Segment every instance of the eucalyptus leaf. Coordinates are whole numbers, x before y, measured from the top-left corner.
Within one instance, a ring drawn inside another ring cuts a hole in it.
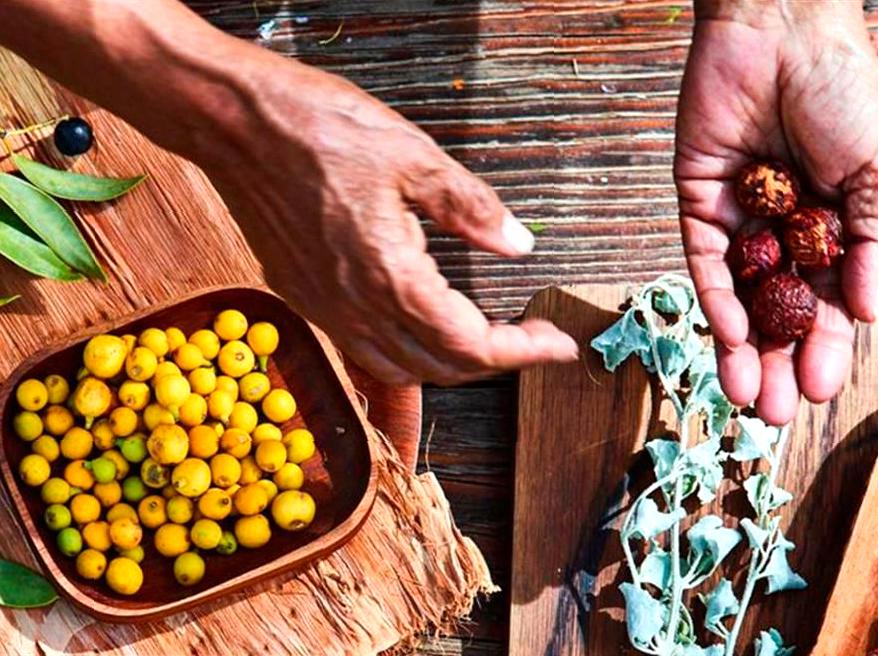
[[[728,579],[722,578],[712,591],[706,595],[699,595],[706,608],[704,624],[706,629],[723,638],[727,633],[727,628],[722,624],[722,620],[728,616],[738,614],[741,605],[734,593],[732,585]]]
[[[626,624],[629,638],[634,645],[646,645],[662,630],[667,609],[664,605],[641,588],[630,583],[626,582],[620,585],[620,589],[625,599],[626,615]]]
[[[33,608],[46,606],[54,602],[58,597],[56,591],[46,579],[32,570],[17,563],[5,560],[0,560],[0,605],[15,608]]]
[[[644,558],[640,566],[640,574],[641,580],[654,586],[664,592],[669,586],[671,578],[671,568],[672,566],[670,553],[660,548],[655,548]]]
[[[21,268],[33,274],[46,278],[65,281],[72,281],[81,279],[80,275],[74,271],[65,263],[44,243],[34,236],[33,232],[19,219],[7,205],[0,203],[0,254]]]
[[[637,504],[632,522],[629,528],[629,536],[635,537],[639,535],[643,540],[648,540],[668,530],[674,523],[686,517],[686,511],[680,507],[669,513],[660,511],[655,501],[647,497]]]
[[[785,647],[780,633],[775,629],[772,628],[767,631],[761,631],[759,637],[755,639],[754,644],[755,656],[792,656],[795,650],[795,647]]]
[[[5,297],[0,297],[0,308],[11,303],[20,298],[20,295],[15,295],[11,296]]]
[[[635,309],[631,308],[624,313],[622,317],[605,331],[592,340],[591,347],[602,354],[605,366],[608,371],[612,372],[632,354],[640,354],[642,361],[645,356],[651,365],[652,361],[649,334],[637,321]]]
[[[32,230],[65,262],[75,270],[97,279],[106,280],[106,275],[98,264],[94,255],[73,221],[64,208],[48,194],[27,182],[7,173],[0,173],[0,200],[6,203],[25,224]]]
[[[147,178],[143,175],[130,178],[107,178],[92,176],[54,168],[19,155],[12,155],[13,162],[20,172],[34,185],[49,194],[58,198],[81,201],[107,201],[123,195],[137,186]]]

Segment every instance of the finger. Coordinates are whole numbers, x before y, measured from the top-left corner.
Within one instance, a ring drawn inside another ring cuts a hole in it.
[[[436,222],[443,230],[458,235],[479,248],[507,256],[519,256],[532,252],[535,242],[534,235],[506,209],[494,190],[486,183],[471,173],[465,168],[437,149],[438,159],[426,167],[415,167],[402,181],[402,194],[405,201],[418,207],[424,215]]]
[[[878,243],[871,241],[863,241],[848,244],[842,267],[844,299],[848,309],[856,319],[870,323],[876,320],[876,307],[878,307]]]
[[[732,349],[740,347],[745,343],[749,330],[749,320],[742,304],[735,294],[732,276],[725,259],[730,240],[723,227],[717,224],[705,222],[690,216],[682,216],[681,228],[689,271],[697,291],[700,303],[717,340]]]
[[[778,426],[786,424],[795,418],[799,402],[799,392],[793,358],[794,344],[779,345],[775,343],[760,344],[762,376],[760,391],[756,404],[757,414],[769,424]]]
[[[341,343],[342,351],[379,380],[389,384],[401,386],[414,384],[420,382],[417,376],[404,369],[382,353],[380,348],[371,341],[363,338],[350,338]]]
[[[570,362],[578,360],[578,345],[571,337],[547,321],[527,321],[519,325],[501,324],[490,324],[476,306],[460,292],[449,287],[448,282],[439,274],[431,257],[423,252],[409,259],[406,275],[396,276],[391,280],[394,286],[393,306],[386,308],[421,344],[427,346],[433,355],[454,367],[460,377],[472,377],[480,372],[519,368],[542,362]]]
[[[797,354],[797,369],[799,386],[804,396],[811,402],[822,403],[834,397],[843,386],[849,375],[852,360],[855,329],[853,320],[838,300],[821,300],[818,305],[818,312],[814,327],[802,342]]]
[[[846,194],[845,203],[845,227],[847,234],[847,251],[842,265],[844,298],[850,312],[856,319],[870,323],[875,320],[878,309],[878,192],[878,165],[873,165],[859,170],[857,174],[843,183],[843,189]]]
[[[717,343],[716,348],[718,363],[718,373],[723,391],[733,404],[739,406],[748,406],[756,400],[760,392],[761,380],[761,364],[758,350],[752,342],[748,341],[736,349],[730,349],[721,343]]]

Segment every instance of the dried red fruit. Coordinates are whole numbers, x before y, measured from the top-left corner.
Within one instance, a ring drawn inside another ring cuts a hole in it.
[[[736,182],[735,191],[738,202],[747,213],[755,217],[772,218],[782,217],[794,210],[798,202],[800,188],[797,180],[791,170],[785,165],[779,162],[756,161],[746,166],[739,172]]]
[[[764,280],[757,289],[751,305],[751,316],[758,331],[768,338],[779,341],[793,341],[804,337],[812,328],[817,312],[817,298],[810,285],[796,275],[788,273],[778,273]]]
[[[738,233],[730,247],[728,255],[729,266],[736,279],[745,283],[754,283],[780,270],[783,258],[781,244],[772,230],[766,229],[751,234]]]
[[[837,213],[833,210],[826,208],[800,208],[786,217],[783,235],[784,243],[796,264],[813,269],[830,267],[838,257],[843,254],[842,235],[842,226]]]

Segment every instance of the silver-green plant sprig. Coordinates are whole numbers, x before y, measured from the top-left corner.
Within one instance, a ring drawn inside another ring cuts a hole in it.
[[[705,334],[707,324],[688,278],[668,273],[634,293],[623,316],[590,344],[603,355],[605,367],[611,372],[631,356],[637,356],[649,372],[656,375],[676,414],[679,439],[664,434],[645,443],[657,478],[631,504],[620,530],[623,551],[631,580],[620,585],[626,606],[626,622],[629,639],[638,652],[659,656],[734,656],[743,620],[759,581],[764,581],[766,594],[806,587],[805,581],[790,568],[786,555],[795,547],[783,534],[777,511],[793,497],[776,483],[789,431],[739,413],[723,394],[717,374],[714,350]],[[726,526],[720,515],[708,514],[695,521],[683,534],[683,523],[688,514],[683,503],[693,495],[701,505],[714,501],[724,481],[724,465],[728,459],[739,462],[755,462],[754,471],[742,484],[755,516],[742,518],[737,527]],[[731,580],[723,577],[710,591],[698,591],[745,538],[749,553],[747,571],[739,597]],[[793,651],[774,628],[761,632],[754,645],[756,656],[789,656]],[[704,627],[719,640],[709,645],[699,645],[693,615],[687,603],[697,597],[705,608]],[[723,449],[721,440],[733,421],[739,429],[731,451]]]

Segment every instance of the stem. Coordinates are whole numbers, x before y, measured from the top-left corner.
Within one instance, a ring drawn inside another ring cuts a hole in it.
[[[771,554],[772,548],[765,549],[752,550],[745,587],[740,602],[739,609],[725,647],[725,656],[734,656],[734,652],[741,628],[755,589],[756,583]],[[770,465],[768,474],[769,490],[774,486],[778,473],[780,461],[786,445],[789,431],[780,427],[778,440],[769,460]],[[770,519],[770,513],[760,511],[757,522],[761,528],[766,528]],[[766,539],[766,543],[770,544],[774,536],[770,534]]]
[[[680,521],[676,520],[672,526],[671,541],[672,583],[671,606],[669,617],[667,639],[673,641],[679,621],[680,609],[682,604],[683,586],[680,568]],[[675,485],[672,499],[673,503],[672,512],[681,506],[682,502],[683,484],[684,476],[678,476]],[[688,424],[686,416],[682,416],[680,430],[680,453],[684,452],[688,445]]]
[[[34,132],[49,127],[53,126],[60,122],[69,118],[69,115],[63,115],[63,116],[55,118],[36,124],[22,128],[10,130],[0,130],[0,136],[5,137],[18,136]]]

